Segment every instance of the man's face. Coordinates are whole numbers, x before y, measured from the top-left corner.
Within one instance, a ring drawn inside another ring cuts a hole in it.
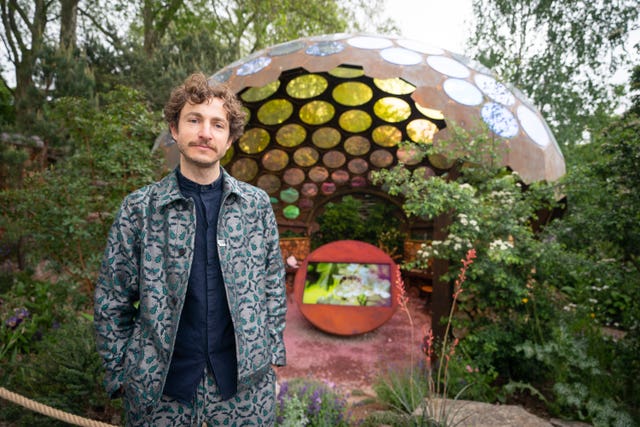
[[[223,101],[217,97],[201,104],[186,103],[181,111],[177,127],[171,125],[171,133],[176,142],[181,155],[181,168],[193,168],[198,169],[215,167],[224,156],[232,143],[230,136],[227,113],[223,106]]]

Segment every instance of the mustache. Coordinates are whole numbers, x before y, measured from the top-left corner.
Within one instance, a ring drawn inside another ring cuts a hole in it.
[[[215,145],[206,143],[207,142],[189,142],[187,145],[187,146],[192,147],[206,147],[215,151],[217,151]]]

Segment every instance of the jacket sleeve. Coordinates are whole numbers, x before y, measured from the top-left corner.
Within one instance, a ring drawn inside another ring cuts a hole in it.
[[[110,230],[94,294],[94,323],[96,331],[97,350],[103,360],[105,371],[104,385],[108,394],[113,397],[118,397],[118,392],[124,381],[123,362],[125,352],[132,336],[137,309],[135,304],[139,297],[138,271],[139,267],[139,236],[136,218],[129,206],[128,199],[125,199]]]
[[[263,205],[265,230],[264,230],[267,247],[266,255],[267,281],[266,287],[267,313],[269,332],[272,342],[272,357],[271,364],[283,367],[286,363],[286,355],[283,332],[284,332],[287,307],[286,296],[285,273],[285,269],[279,244],[279,240],[278,227],[272,207],[267,196],[267,203]]]

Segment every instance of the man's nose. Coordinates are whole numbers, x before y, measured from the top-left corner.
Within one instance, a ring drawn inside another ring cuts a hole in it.
[[[211,139],[213,134],[212,131],[212,125],[211,125],[207,123],[203,123],[199,131],[199,137],[206,140],[210,140]]]

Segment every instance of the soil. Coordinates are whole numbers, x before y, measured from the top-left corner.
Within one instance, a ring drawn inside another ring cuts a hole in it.
[[[408,313],[399,308],[388,321],[373,331],[354,336],[341,336],[329,334],[318,329],[303,317],[291,295],[288,299],[287,323],[284,334],[284,338],[287,351],[287,366],[277,368],[277,375],[279,383],[296,378],[308,378],[323,381],[334,386],[352,402],[352,413],[381,409],[374,401],[373,385],[378,375],[383,374],[386,370],[405,367],[422,357],[420,349],[424,334],[431,326],[430,309],[425,300],[419,297],[417,290],[409,290]]]
[[[305,319],[297,307],[292,295],[288,296],[287,322],[284,334],[284,338],[287,351],[287,366],[276,368],[278,383],[297,378],[305,378],[323,381],[333,386],[346,397],[350,405],[350,413],[357,420],[363,420],[372,412],[386,409],[376,400],[373,386],[378,376],[390,369],[407,367],[416,362],[423,356],[421,349],[422,341],[426,331],[431,327],[431,308],[415,287],[407,290],[409,296],[408,313],[399,308],[388,321],[378,328],[368,333],[347,337],[328,334],[318,329]],[[509,403],[514,408],[524,407],[530,412],[531,420],[519,421],[519,425],[538,426],[540,421],[533,413],[547,420],[551,417],[536,398],[525,393],[513,397]],[[478,416],[482,417],[482,412],[492,416],[499,408],[505,408],[509,405],[487,406],[486,408],[476,410]],[[544,423],[549,426],[565,426],[570,425],[562,422]],[[496,425],[491,423],[478,425]]]

